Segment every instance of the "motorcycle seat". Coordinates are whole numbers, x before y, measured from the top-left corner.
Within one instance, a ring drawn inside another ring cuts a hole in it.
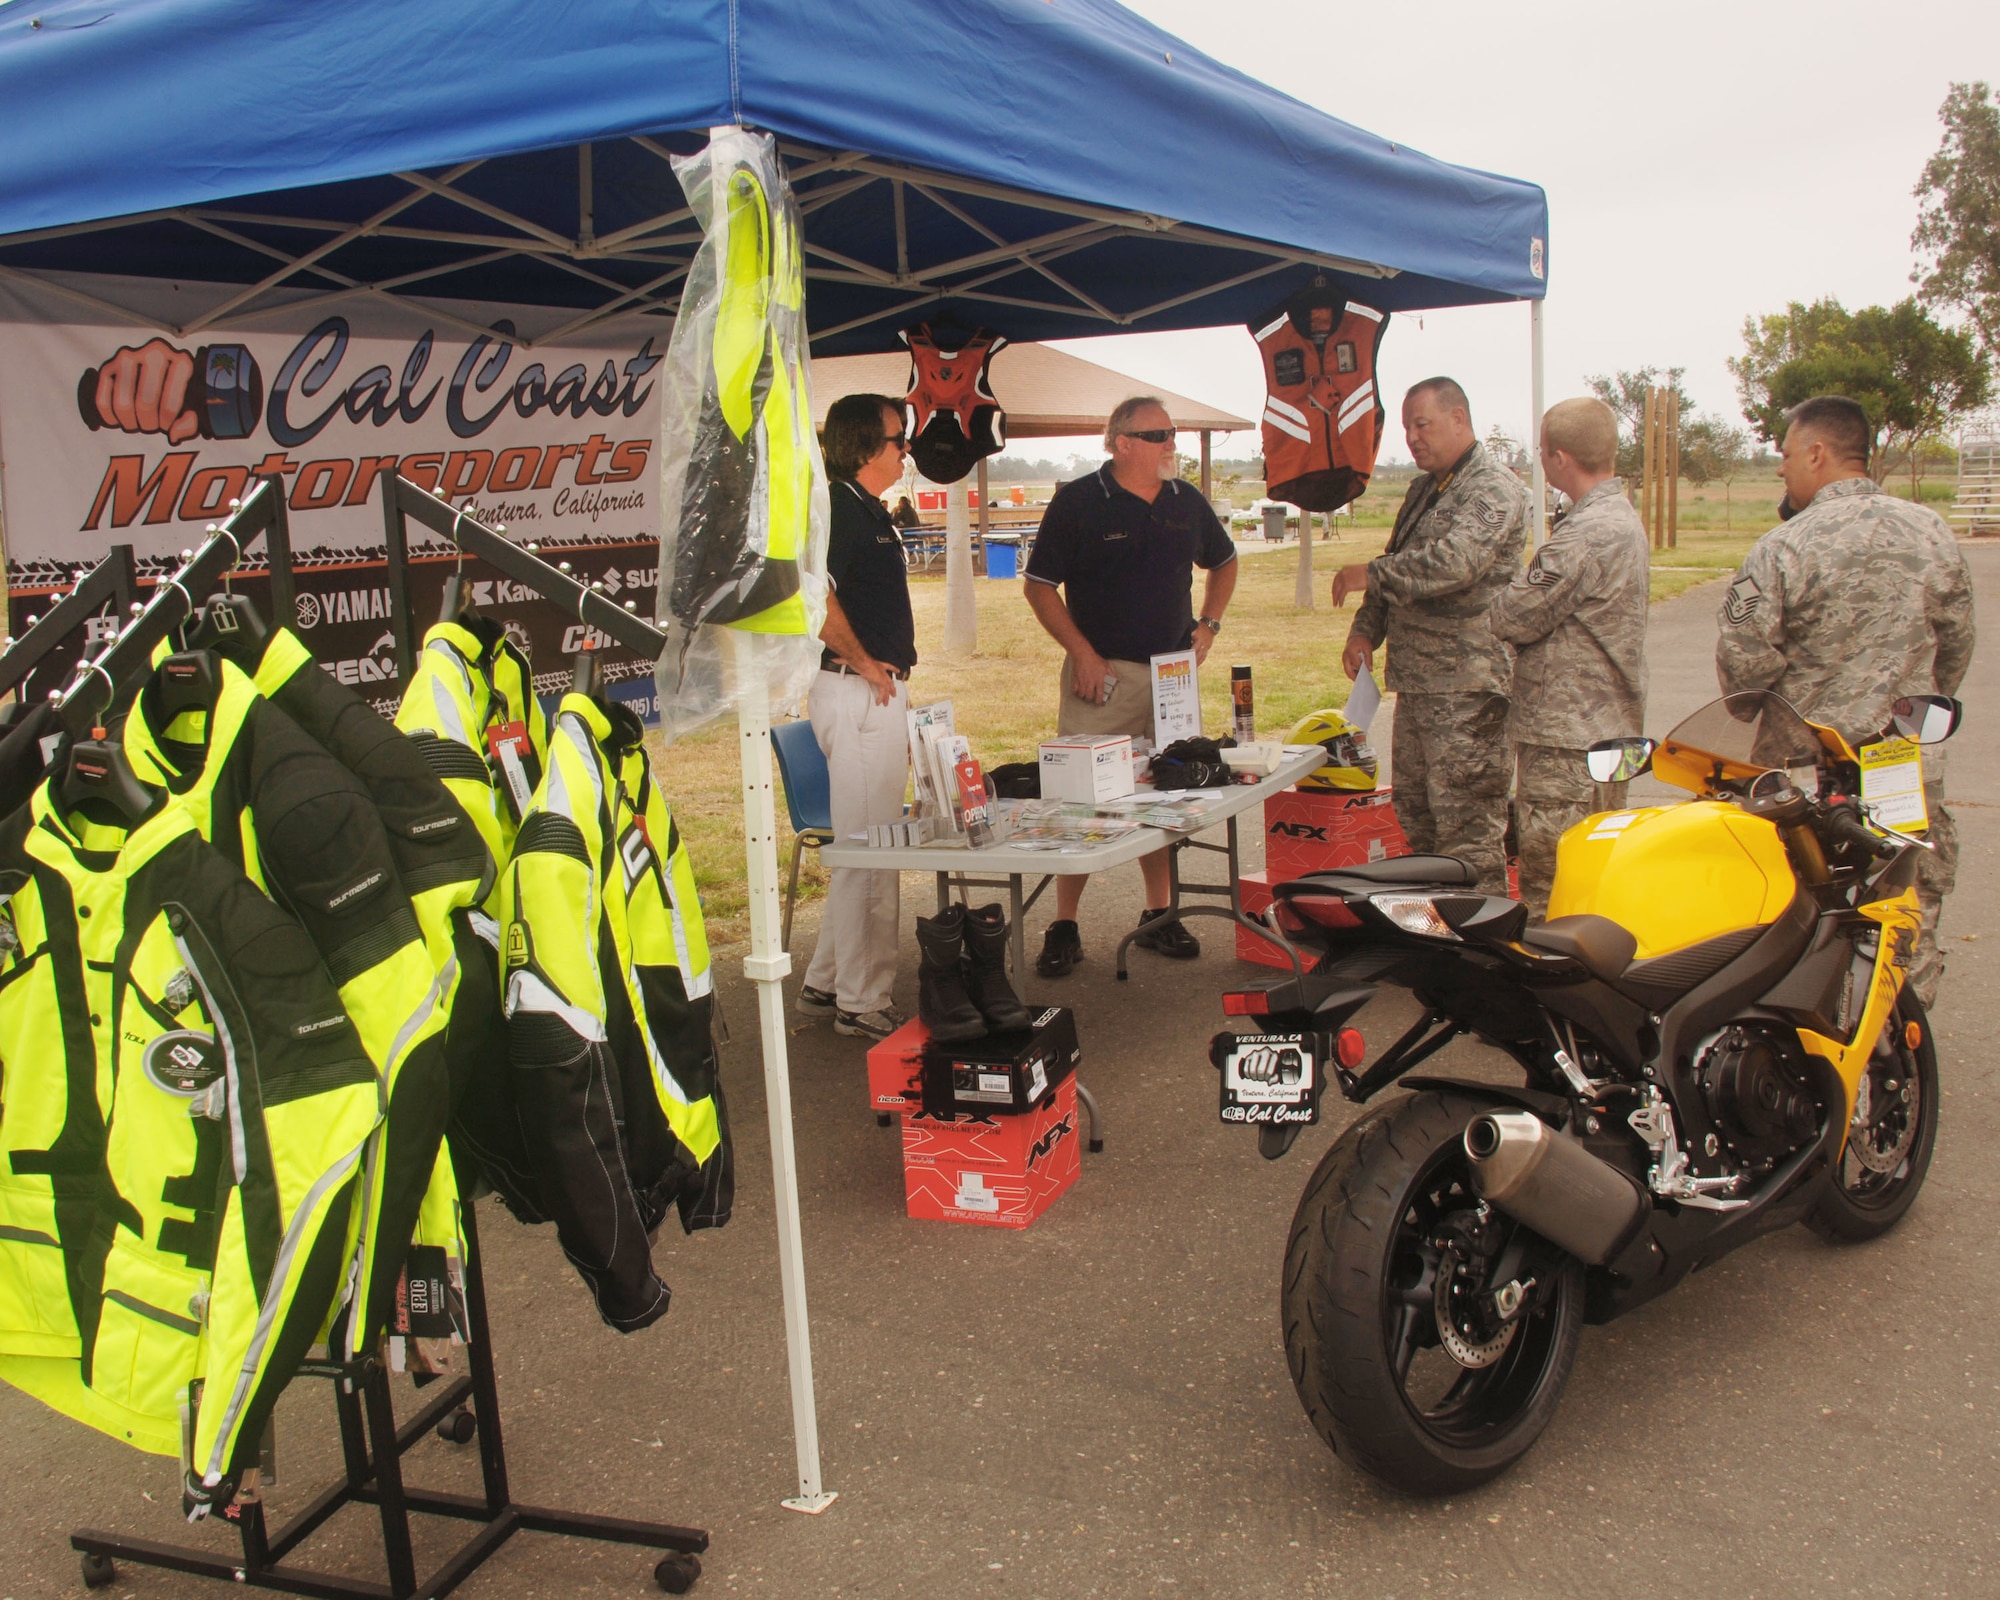
[[[1477,882],[1475,871],[1459,858],[1439,855],[1411,855],[1317,871],[1273,885],[1273,893],[1282,898],[1324,891],[1330,882],[1358,882],[1387,889],[1417,886],[1472,888]]]
[[[1592,913],[1560,917],[1527,928],[1520,937],[1523,944],[1573,959],[1601,981],[1612,982],[1621,976],[1632,963],[1638,944],[1633,933],[1609,919]]]

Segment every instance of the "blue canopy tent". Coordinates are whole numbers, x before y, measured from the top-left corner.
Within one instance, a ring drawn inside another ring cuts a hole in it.
[[[1535,410],[1540,415],[1540,308],[1546,285],[1547,203],[1538,186],[1446,164],[1310,108],[1204,56],[1108,0],[879,0],[860,10],[813,0],[423,0],[47,0],[32,6],[0,0],[0,97],[8,127],[0,178],[0,275],[184,339],[213,324],[359,296],[409,297],[439,321],[480,332],[473,301],[541,311],[516,343],[554,342],[612,316],[671,316],[698,238],[667,158],[699,147],[709,127],[741,123],[775,134],[806,221],[808,323],[816,356],[893,350],[898,330],[923,317],[989,325],[1019,341],[1244,323],[1321,273],[1356,299],[1388,311],[1524,300],[1533,303]],[[799,1470],[801,1510],[827,1503],[819,1484],[781,1022],[764,1006]],[[194,314],[175,324],[115,301],[114,274],[205,285]],[[755,933],[770,855],[768,760],[752,858],[753,975],[767,1000],[788,963]]]

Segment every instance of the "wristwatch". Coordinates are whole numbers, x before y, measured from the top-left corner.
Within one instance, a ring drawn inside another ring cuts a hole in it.
[[[1203,616],[1197,619],[1197,625],[1208,628],[1212,633],[1219,635],[1222,625],[1221,619],[1213,617]]]

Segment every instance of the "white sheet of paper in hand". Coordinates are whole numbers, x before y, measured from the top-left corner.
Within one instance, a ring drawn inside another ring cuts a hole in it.
[[[1364,669],[1355,681],[1347,701],[1344,713],[1348,721],[1365,734],[1381,702],[1381,694],[1370,669]]]

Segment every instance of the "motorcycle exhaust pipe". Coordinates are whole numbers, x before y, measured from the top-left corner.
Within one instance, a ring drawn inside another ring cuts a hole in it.
[[[1463,1137],[1474,1189],[1483,1199],[1590,1266],[1608,1264],[1636,1233],[1651,1207],[1648,1196],[1630,1177],[1593,1155],[1574,1140],[1554,1133],[1540,1118],[1523,1110],[1485,1112],[1469,1123]]]

